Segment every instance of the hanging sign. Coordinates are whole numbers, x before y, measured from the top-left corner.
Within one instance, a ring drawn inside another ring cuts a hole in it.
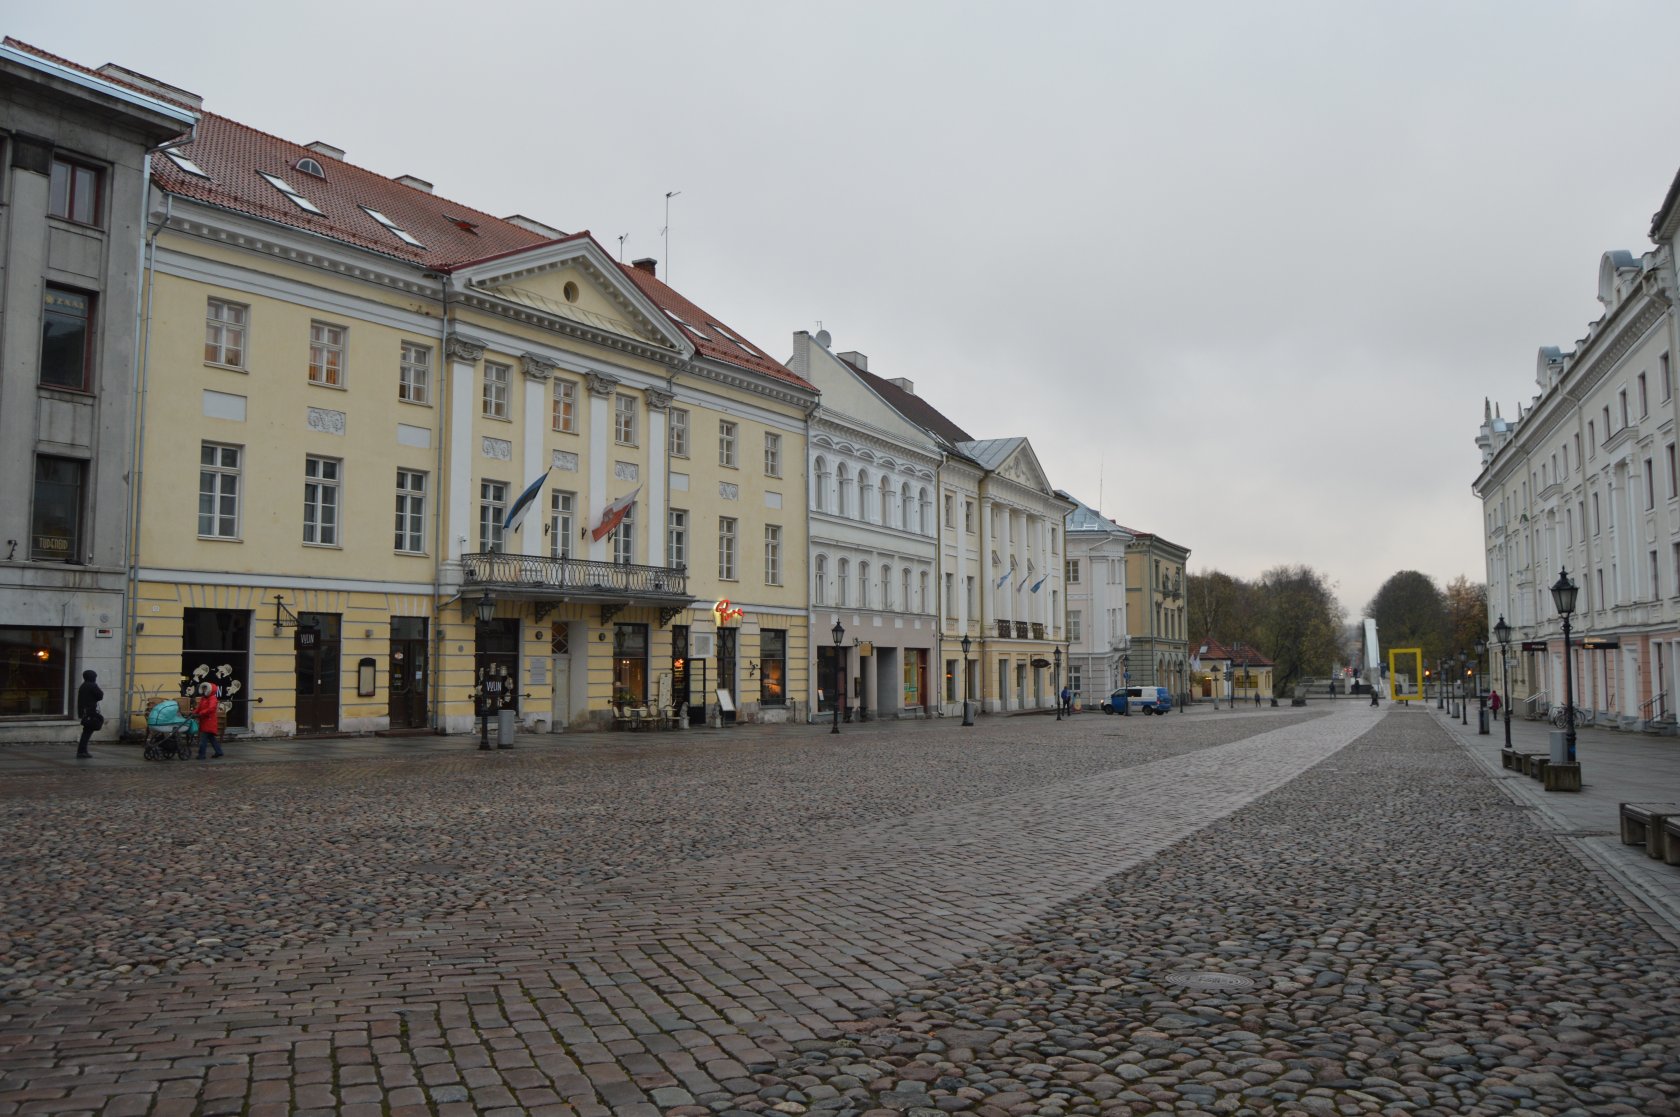
[[[718,624],[723,625],[733,621],[740,621],[744,616],[744,609],[732,607],[731,601],[727,598],[721,598],[713,605],[713,611]]]

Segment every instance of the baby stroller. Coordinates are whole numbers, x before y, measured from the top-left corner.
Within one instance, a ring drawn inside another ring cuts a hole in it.
[[[172,699],[159,702],[146,715],[148,733],[143,753],[146,760],[190,759],[195,749],[199,730],[197,720],[182,713],[178,701]]]

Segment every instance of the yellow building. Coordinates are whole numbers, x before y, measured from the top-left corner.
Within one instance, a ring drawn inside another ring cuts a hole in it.
[[[192,140],[158,161],[143,346],[138,548],[128,710],[177,691],[184,674],[221,681],[231,730],[264,735],[474,728],[483,678],[527,731],[610,724],[613,706],[717,708],[723,719],[793,717],[806,686],[804,431],[815,389],[656,278],[652,260],[621,266],[587,232],[568,235],[521,217],[499,219],[436,196],[422,179],[389,179],[355,166],[328,144],[295,145],[206,112]],[[149,90],[200,107],[179,90]]]
[[[1132,684],[1167,686],[1177,702],[1187,696],[1190,684],[1189,647],[1186,632],[1186,603],[1184,593],[1184,572],[1190,550],[1151,533],[1135,531],[1133,540],[1127,545],[1126,574],[1128,648],[1123,666]]]

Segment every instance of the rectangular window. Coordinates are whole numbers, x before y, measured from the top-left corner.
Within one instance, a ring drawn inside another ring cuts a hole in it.
[[[1653,460],[1646,457],[1643,461],[1645,496],[1645,507],[1649,510],[1654,508],[1655,496],[1654,473]]]
[[[965,531],[970,534],[975,533],[974,505],[972,501],[964,501],[964,521]]]
[[[304,492],[303,541],[307,544],[326,546],[337,546],[339,541],[338,527],[339,517],[341,463],[335,459],[307,455]]]
[[[200,487],[198,513],[198,536],[211,538],[239,538],[239,511],[242,447],[205,442],[201,446]]]
[[[39,383],[43,386],[81,392],[90,391],[92,360],[92,316],[94,309],[94,295],[49,285],[44,288]]]
[[[414,554],[424,554],[424,524],[427,475],[423,472],[398,468],[396,476],[395,533],[394,549],[399,552]]]
[[[667,563],[674,568],[684,568],[687,564],[686,542],[687,528],[687,511],[679,509],[669,509],[667,531]]]
[[[1672,390],[1670,362],[1669,354],[1665,352],[1659,356],[1659,373],[1661,398],[1665,403],[1672,397]]]
[[[956,620],[956,605],[954,593],[955,579],[954,574],[948,572],[943,575],[944,614],[948,620]]]
[[[70,631],[58,628],[0,625],[0,718],[63,718],[73,714],[71,676],[72,661]],[[103,709],[109,711],[113,704],[107,703]]]
[[[52,162],[50,173],[49,215],[87,225],[99,225],[102,172],[86,165],[55,157]]]
[[[83,562],[81,535],[83,496],[86,462],[76,459],[42,456],[36,459],[33,499],[31,513],[30,557],[33,561]]]
[[[736,569],[737,519],[729,517],[720,517],[718,523],[718,576],[720,580],[731,581],[736,580]]]
[[[626,512],[623,518],[613,531],[613,562],[622,565],[634,564],[635,558],[634,538],[635,534],[635,507],[633,504]]]
[[[945,494],[943,498],[943,522],[945,527],[954,529],[956,525],[955,518],[955,500],[953,495]]]
[[[966,616],[972,619],[977,617],[976,600],[976,578],[969,575],[966,579],[966,599],[967,609]]]
[[[406,341],[401,344],[401,354],[399,372],[399,400],[417,404],[428,404],[432,351],[430,347]]]
[[[668,439],[670,456],[688,458],[690,453],[689,446],[690,416],[687,410],[673,407],[668,409]]]
[[[1604,429],[1604,440],[1607,444],[1612,434],[1611,418],[1609,405],[1605,405],[1602,409],[1602,418]]]
[[[766,585],[777,586],[782,585],[781,562],[781,527],[777,525],[766,525],[764,539],[764,576]]]
[[[1630,417],[1628,395],[1627,391],[1624,389],[1618,392],[1618,398],[1621,421],[1621,427],[1626,428],[1630,423]]]
[[[1672,569],[1677,589],[1677,593],[1680,593],[1680,542],[1676,542],[1671,545],[1672,557]]]
[[[948,658],[945,662],[944,683],[944,699],[946,703],[953,703],[957,702],[956,691],[956,675],[958,660]]]
[[[498,419],[509,419],[509,390],[511,375],[511,366],[500,363],[486,361],[484,368],[481,405],[481,414],[486,417]]]
[[[314,384],[331,387],[344,387],[346,328],[317,322],[311,324],[310,338],[309,381]]]
[[[1065,564],[1065,580],[1069,585],[1078,584],[1080,581],[1080,567],[1079,560],[1069,558]]]
[[[1643,418],[1649,415],[1647,377],[1642,371],[1637,378],[1637,391],[1640,416]]]
[[[1665,446],[1667,485],[1667,495],[1669,499],[1674,499],[1677,494],[1677,482],[1680,482],[1680,475],[1677,475],[1676,446],[1673,442]]]
[[[573,547],[575,504],[575,493],[551,489],[550,526],[550,558],[568,559],[572,557]]]
[[[637,418],[635,398],[627,395],[615,395],[615,443],[622,445],[637,445]]]
[[[565,433],[576,433],[578,428],[577,423],[577,382],[565,379],[557,378],[553,381],[551,426],[554,431]]]
[[[764,436],[764,469],[766,476],[775,477],[781,477],[781,434],[766,432]]]
[[[1067,615],[1067,640],[1072,641],[1081,640],[1082,613],[1078,611],[1069,611]]]
[[[787,635],[786,630],[765,629],[760,632],[760,674],[761,678],[760,703],[764,706],[784,706],[786,702],[786,677]]]
[[[1593,522],[1592,531],[1595,536],[1601,533],[1601,523],[1599,499],[1598,492],[1592,493],[1592,518]]]
[[[207,302],[205,352],[204,359],[206,363],[243,369],[246,349],[246,335],[249,310],[248,306],[210,297]]]
[[[480,487],[479,548],[480,553],[501,552],[503,544],[503,523],[505,518],[507,494],[507,483],[483,480]]]
[[[1650,550],[1649,555],[1650,589],[1650,599],[1654,601],[1660,599],[1660,577],[1659,558],[1657,550]]]
[[[719,425],[719,465],[728,468],[736,468],[736,446],[738,427],[734,421],[720,420]]]

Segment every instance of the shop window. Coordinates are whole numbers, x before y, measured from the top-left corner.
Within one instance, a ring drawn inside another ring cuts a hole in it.
[[[71,714],[70,663],[70,630],[21,626],[0,626],[0,717],[64,718]]]
[[[83,561],[81,533],[83,498],[86,463],[80,460],[42,456],[37,458],[31,516],[30,556],[32,560],[77,563]]]
[[[786,703],[786,671],[787,631],[766,629],[760,632],[760,672],[761,678],[760,705],[783,707]]]
[[[95,300],[93,295],[47,284],[43,291],[42,342],[40,355],[39,382],[42,386],[80,392],[90,391],[92,360],[92,318]]]

